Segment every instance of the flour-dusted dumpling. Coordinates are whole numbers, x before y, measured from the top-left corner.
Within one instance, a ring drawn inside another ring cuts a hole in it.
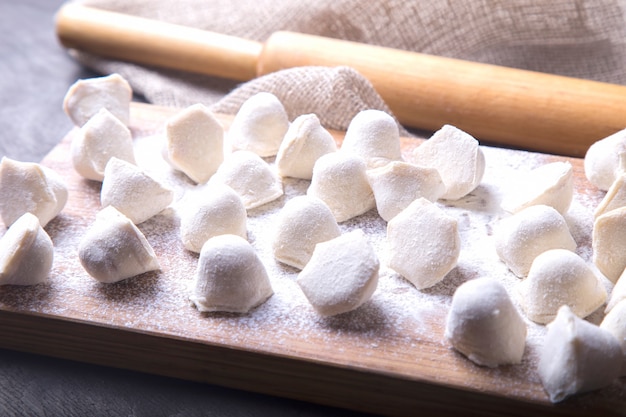
[[[105,168],[111,156],[135,164],[135,159],[131,131],[107,109],[103,108],[84,124],[71,142],[71,153],[73,165],[78,174],[87,179],[98,181],[103,181]]]
[[[384,111],[372,109],[368,109],[360,112],[352,119],[347,129],[341,149],[342,152],[349,152],[355,154],[364,158],[366,162],[373,158],[383,158],[389,160],[402,160],[400,138],[398,124],[393,117]]]
[[[478,278],[467,281],[458,287],[454,294],[446,322],[445,337],[451,342],[452,346],[478,365],[493,367],[506,364],[517,364],[521,362],[525,347],[527,329],[524,321],[511,300],[505,288],[498,282],[490,278]]]
[[[622,299],[606,315],[600,324],[600,328],[601,328],[609,332],[616,338],[620,345],[623,353],[622,368],[619,376],[626,376],[626,300]]]
[[[380,264],[377,256],[362,230],[356,229],[334,239],[317,244],[310,260],[298,276],[297,282],[308,300],[316,311],[323,316],[331,316],[354,310],[370,299],[378,284],[379,268]]]
[[[619,342],[611,333],[587,321],[583,320],[573,313],[568,306],[561,306],[556,317],[549,325],[540,354],[538,370],[542,383],[552,402],[559,402],[572,395],[599,389],[608,385],[619,376],[622,360],[622,353]]]
[[[328,205],[338,222],[342,222],[362,214],[375,207],[375,199],[367,177],[367,169],[365,161],[360,156],[339,152],[333,152],[319,158],[314,167],[311,185],[307,190],[307,194],[318,198]]]
[[[475,189],[480,183],[483,177],[485,169],[485,158],[477,140],[467,133],[451,125],[445,125],[429,139],[416,148],[412,157],[412,162],[418,165],[437,169],[447,189],[441,198],[452,200],[460,199]]]
[[[0,216],[4,224],[8,227],[25,213],[30,212],[38,218],[43,228],[49,221],[62,211],[68,199],[68,192],[66,184],[60,176],[53,170],[37,163],[15,161],[4,156],[0,162]]]
[[[594,217],[596,218],[614,209],[626,206],[626,173],[622,173],[617,175],[615,180],[608,190],[601,202],[599,204],[594,212]]]
[[[255,208],[280,198],[284,193],[281,179],[271,168],[269,164],[256,154],[248,151],[236,151],[229,155],[218,169],[211,179],[212,182],[218,182],[227,185],[237,192],[242,199],[245,207],[248,210]]]
[[[125,125],[129,125],[130,111],[130,103],[132,99],[132,90],[128,82],[118,74],[112,74],[107,76],[79,80],[72,85],[67,92],[64,99],[63,106],[65,112],[70,118],[76,126],[82,126],[97,113],[103,108],[107,109]]]
[[[508,212],[515,213],[525,208],[535,205],[547,205],[556,209],[559,213],[564,214],[568,211],[574,194],[573,177],[572,165],[568,162],[553,162],[541,166],[532,170],[523,176],[522,183],[512,186],[502,202],[502,208]]]
[[[520,304],[527,317],[532,321],[542,324],[548,323],[555,318],[559,308],[563,305],[568,305],[575,314],[584,318],[596,310],[606,301],[607,293],[599,278],[580,256],[568,250],[562,249],[553,249],[545,252],[536,257],[531,266],[528,276],[519,286]]]
[[[181,111],[166,122],[166,142],[163,155],[173,168],[182,172],[196,183],[205,183],[217,170],[224,159],[224,128],[211,112],[203,104],[195,104]]]
[[[146,272],[156,270],[160,268],[155,252],[143,234],[132,221],[113,207],[109,206],[97,213],[95,221],[89,228],[81,240],[78,249],[78,254],[81,264],[87,273],[98,281],[105,283],[112,283],[139,275]]]
[[[422,167],[401,161],[393,161],[381,167],[367,171],[368,179],[373,191],[378,212],[384,220],[389,221],[416,199],[422,197],[430,201],[437,201],[445,191],[445,187],[437,170],[433,168]]]
[[[127,162],[114,157],[110,159],[105,169],[105,174],[101,190],[101,207],[113,206],[130,219],[136,224],[142,223],[165,209],[173,201],[173,192],[136,166]]]
[[[276,159],[276,163],[279,174],[284,177],[290,177],[310,180],[312,177],[313,168],[318,158],[328,153],[335,152],[337,149],[336,142],[332,136],[325,128],[321,126],[319,119],[315,114],[307,114],[298,117],[291,124],[280,146]]]
[[[611,312],[611,309],[621,301],[626,299],[626,269],[616,282],[611,292],[607,305],[605,309],[605,313]]]
[[[526,208],[511,216],[500,221],[494,231],[494,240],[497,253],[500,258],[514,274],[520,277],[525,277],[528,273],[534,258],[549,249],[564,249],[575,251],[576,243],[570,233],[567,223],[561,214],[551,206],[537,205]]]
[[[213,237],[204,244],[200,254],[190,300],[200,312],[222,312],[245,313],[266,301],[273,293],[270,281],[264,265],[249,242],[239,236],[226,234]]]
[[[181,239],[186,249],[199,253],[203,245],[209,238],[223,234],[237,235],[243,238],[247,238],[247,214],[241,197],[229,186],[217,182],[207,184],[187,194],[180,204],[180,231]]]
[[[439,282],[456,266],[460,252],[461,244],[457,220],[447,214],[433,203],[421,197],[412,203],[408,207],[393,218],[387,225],[387,248],[389,255],[389,267],[411,282],[418,289],[424,289],[432,286]]]
[[[0,285],[34,285],[45,281],[49,274],[53,264],[53,244],[47,233],[43,230],[37,217],[30,213],[25,213],[11,225],[0,241]]]
[[[286,112],[280,100],[273,94],[266,92],[261,92],[247,99],[243,104],[233,120],[228,133],[228,138],[233,150],[243,150],[253,152],[262,157],[267,157],[276,155],[289,127],[289,120]]]
[[[623,155],[626,150],[626,128],[613,134],[592,144],[587,151],[584,160],[584,168],[587,179],[594,185],[602,190],[608,190],[622,170],[620,166]]]
[[[286,203],[279,214],[272,243],[274,257],[281,262],[299,269],[303,269],[310,259],[317,243],[327,241],[337,237],[342,233],[331,211],[326,204],[317,198],[310,196],[297,196]]]
[[[595,220],[592,235],[593,262],[602,273],[610,280],[615,283],[623,272],[626,267],[626,233],[626,207],[622,207],[608,212],[599,217]]]

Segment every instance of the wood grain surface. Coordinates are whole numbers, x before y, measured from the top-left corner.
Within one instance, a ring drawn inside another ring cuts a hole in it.
[[[68,183],[70,198],[64,211],[46,227],[55,245],[55,261],[48,283],[31,287],[0,287],[0,347],[186,379],[385,415],[413,415],[424,412],[446,415],[527,415],[531,412],[552,415],[626,415],[626,387],[622,378],[603,390],[573,398],[555,406],[549,402],[535,371],[542,327],[530,324],[532,333],[522,364],[491,369],[476,366],[451,348],[442,336],[445,317],[454,288],[475,273],[465,264],[445,278],[446,283],[420,292],[399,277],[383,276],[375,297],[355,312],[328,319],[318,317],[298,291],[294,281],[297,271],[264,257],[276,293],[266,303],[245,315],[200,313],[187,302],[188,287],[194,276],[197,255],[184,250],[177,238],[178,220],[172,208],[139,226],[158,255],[162,269],[114,284],[100,284],[86,274],[75,255],[78,243],[99,209],[99,183],[84,180],[75,173],[69,159],[69,148],[75,129],[42,161],[61,174]],[[585,221],[603,195],[585,181],[581,160],[485,147],[487,159],[513,170],[557,160],[568,160],[574,166],[577,213],[570,221]],[[156,147],[166,119],[176,110],[133,103],[130,127],[138,144]],[[249,241],[260,248],[273,224],[262,210],[278,211],[286,199],[306,189],[306,181],[285,181],[286,197],[260,211],[249,212]],[[465,199],[461,218],[473,219],[464,212],[485,210],[485,200],[491,194],[487,184]],[[357,220],[372,230],[384,230],[384,225],[374,211]],[[589,233],[577,235],[580,253],[589,255]],[[406,156],[421,142],[412,138],[402,138],[403,150]],[[179,174],[167,173],[186,188],[193,186]],[[230,118],[221,118],[227,127]]]

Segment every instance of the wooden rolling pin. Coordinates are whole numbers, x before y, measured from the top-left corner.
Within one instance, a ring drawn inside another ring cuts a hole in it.
[[[275,32],[263,43],[172,24],[71,4],[61,7],[56,17],[56,30],[62,45],[110,58],[245,81],[261,75],[287,68],[311,65],[332,66],[345,65],[353,67],[369,80],[401,123],[406,126],[433,131],[445,124],[452,124],[485,141],[511,147],[581,157],[593,142],[626,127],[626,86],[605,83],[471,62],[291,32]]]

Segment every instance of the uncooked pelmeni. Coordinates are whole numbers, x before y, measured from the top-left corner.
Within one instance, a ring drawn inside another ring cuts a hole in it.
[[[397,161],[392,161],[383,166],[366,172],[373,191],[379,215],[386,221],[390,220],[416,199],[422,197],[432,201],[438,200],[445,191],[445,187],[437,170],[433,168],[422,167],[405,162]]]
[[[130,219],[136,224],[142,223],[165,209],[173,201],[173,191],[163,185],[136,166],[127,162],[114,157],[110,159],[105,169],[105,175],[102,185],[100,198],[102,207],[113,206]]]
[[[203,245],[198,262],[195,279],[189,299],[200,312],[222,312],[245,313],[266,301],[273,293],[270,281],[264,265],[248,241],[239,236],[226,234],[216,236],[210,239]]]
[[[376,289],[378,282],[380,264],[377,256],[362,230],[356,229],[334,239],[317,244],[310,260],[298,276],[297,283],[314,309],[322,316],[332,316],[354,310],[370,299]]]
[[[8,227],[25,213],[30,212],[36,216],[43,227],[63,210],[68,198],[68,189],[62,178],[53,170],[40,164],[28,162],[22,162],[3,157],[0,163],[0,215],[4,224]]]
[[[610,296],[605,309],[605,313],[610,312],[614,306],[618,304],[621,301],[626,299],[626,269],[616,282],[612,290],[611,291]]]
[[[626,206],[626,173],[622,173],[617,175],[615,180],[603,198],[594,211],[594,217],[597,218],[606,213],[617,208]]]
[[[367,167],[363,158],[349,153],[335,152],[320,157],[314,167],[311,184],[307,190],[307,194],[318,198],[328,205],[338,223],[342,222],[362,214],[375,207],[375,201],[372,189],[367,178]]]
[[[181,239],[186,249],[197,253],[201,251],[203,245],[209,238],[223,234],[237,235],[243,238],[247,238],[247,214],[241,197],[229,186],[215,182],[203,186],[186,194],[179,204],[180,226],[180,233]]]
[[[626,150],[626,129],[615,133],[592,144],[587,151],[584,160],[584,168],[587,179],[594,185],[602,190],[608,190],[615,180],[617,175],[621,173],[620,162],[622,155]]]
[[[441,129],[435,132],[433,136],[416,148],[412,156],[412,162],[417,165],[434,168],[438,170],[447,189],[441,198],[452,200],[460,199],[475,189],[480,183],[483,177],[485,169],[485,158],[477,140],[467,133],[451,125],[444,125]]]
[[[316,244],[336,238],[342,233],[331,211],[326,204],[317,198],[310,196],[297,196],[287,202],[280,212],[275,227],[275,231],[272,242],[273,253],[275,258],[281,262],[301,270],[307,264],[313,253]]]
[[[273,94],[266,92],[261,92],[251,97],[245,101],[235,116],[228,132],[228,139],[233,150],[241,150],[250,151],[262,157],[267,157],[276,155],[278,151],[289,126],[289,120],[286,112],[280,100]]]
[[[611,333],[618,341],[621,347],[623,355],[622,368],[619,376],[626,376],[626,300],[623,299],[618,302],[604,318],[600,324],[600,328],[601,328]]]
[[[542,205],[535,205],[522,210],[515,214],[500,221],[495,228],[493,236],[496,250],[499,257],[517,277],[525,277],[528,273],[534,258],[549,249],[566,249],[574,252],[577,245],[570,233],[567,223],[561,214],[553,207]]]
[[[626,267],[626,233],[626,207],[622,207],[608,212],[602,215],[595,220],[593,228],[592,237],[593,262],[597,267],[608,279],[615,283],[623,272]]]
[[[402,160],[400,138],[398,125],[394,118],[384,111],[372,109],[368,109],[360,112],[352,119],[346,131],[341,151],[353,153],[364,158],[366,162],[373,158],[382,158],[390,160]]]
[[[446,322],[445,337],[451,342],[452,346],[478,365],[493,367],[500,365],[520,363],[524,352],[527,329],[523,319],[512,302],[505,288],[498,282],[490,278],[478,278],[467,281],[458,287],[454,294]]]
[[[418,289],[424,289],[432,286],[441,281],[456,265],[460,254],[461,244],[457,220],[447,214],[433,203],[423,198],[416,200],[392,219],[387,226],[387,249],[389,256],[389,267],[411,282]]]
[[[218,182],[229,186],[239,194],[247,210],[255,208],[280,198],[283,194],[283,188],[281,179],[272,169],[269,164],[253,152],[245,151],[236,151],[229,155],[220,166],[211,179],[211,182]]]
[[[203,104],[195,104],[181,111],[166,122],[166,142],[163,153],[164,157],[173,168],[182,172],[196,183],[205,183],[217,170],[224,159],[224,130],[222,125],[208,109]]]
[[[556,209],[559,213],[564,214],[568,211],[572,200],[574,191],[572,165],[568,162],[554,162],[543,165],[524,174],[520,184],[511,185],[509,191],[505,196],[502,202],[502,208],[511,213],[515,213],[525,208],[535,205],[547,205]]]
[[[78,174],[87,179],[98,181],[103,181],[105,168],[111,156],[135,164],[135,159],[131,132],[121,121],[106,109],[103,108],[84,124],[73,138],[70,151],[73,165]]]
[[[319,119],[315,114],[307,114],[300,116],[293,121],[284,137],[277,154],[276,161],[278,172],[281,176],[305,179],[310,180],[312,177],[313,168],[318,158],[325,154],[337,151],[336,142],[332,136],[325,128],[321,126]]]
[[[107,76],[79,80],[72,85],[68,90],[65,96],[63,104],[64,111],[68,115],[75,125],[82,126],[97,113],[103,108],[107,109],[125,125],[129,125],[130,111],[130,103],[132,99],[132,90],[128,82],[118,74],[112,74]]]
[[[53,264],[53,244],[47,233],[43,230],[37,217],[30,213],[26,213],[16,220],[0,240],[0,285],[34,285],[45,281],[49,274]]]
[[[112,283],[136,276],[146,272],[156,270],[160,268],[155,252],[145,237],[132,221],[113,207],[109,206],[97,213],[96,218],[81,240],[78,249],[78,256],[81,264],[87,273],[98,281],[105,283]]]
[[[520,305],[528,318],[533,321],[542,324],[548,323],[556,317],[559,308],[563,305],[568,305],[576,315],[583,318],[595,311],[606,301],[607,295],[605,288],[599,278],[580,256],[568,250],[562,249],[553,249],[542,253],[536,257],[532,264],[527,278],[519,284]]]
[[[544,388],[548,394],[552,402],[559,402],[572,395],[602,388],[612,383],[619,375],[622,362],[622,353],[619,342],[611,333],[587,321],[583,320],[573,313],[568,306],[562,306],[559,310],[555,320],[548,324],[548,329],[541,351],[537,370]]]

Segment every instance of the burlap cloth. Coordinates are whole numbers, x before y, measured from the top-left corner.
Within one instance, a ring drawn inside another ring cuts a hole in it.
[[[474,0],[470,1],[426,0],[319,0],[312,2],[289,0],[84,0],[80,2],[93,6],[261,41],[277,30],[290,30],[433,54],[622,84],[626,84],[626,24],[624,2],[617,0]],[[105,60],[77,52],[76,58],[87,66],[103,74],[116,72],[128,79],[135,91],[154,104],[183,107],[199,102],[209,105],[217,112],[234,114],[246,98],[259,91],[271,91],[282,100],[291,118],[306,113],[316,113],[327,128],[344,129],[357,111],[367,108],[389,109],[367,81],[351,68],[300,68],[282,71],[239,85],[232,81]]]

